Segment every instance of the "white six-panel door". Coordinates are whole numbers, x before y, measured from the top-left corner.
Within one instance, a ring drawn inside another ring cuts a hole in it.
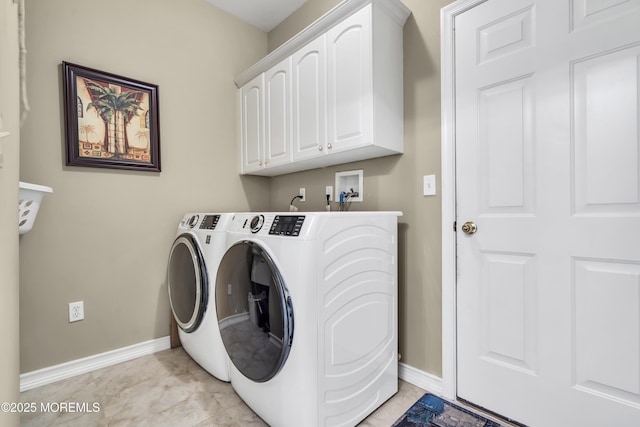
[[[488,0],[455,18],[455,105],[457,260],[457,394],[461,398],[531,426],[640,426],[640,153],[639,134],[640,94],[640,0]],[[478,230],[472,235],[462,231],[463,223],[474,223]]]

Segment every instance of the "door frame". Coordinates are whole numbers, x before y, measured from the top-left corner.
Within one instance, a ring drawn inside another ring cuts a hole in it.
[[[457,16],[489,0],[458,0],[441,9],[440,19],[441,27],[441,149],[442,235],[442,394],[446,399],[457,400],[457,346],[456,342],[457,332],[457,298],[456,234],[452,226],[456,220],[456,186],[455,83],[455,45],[454,24]]]

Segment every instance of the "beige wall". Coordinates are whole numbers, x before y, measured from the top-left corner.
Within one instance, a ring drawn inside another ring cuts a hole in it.
[[[307,2],[279,25],[269,32],[268,46],[270,52],[274,50],[293,36],[320,17],[343,0],[307,0]]]
[[[0,152],[4,165],[0,169],[0,332],[2,342],[0,349],[0,402],[19,402],[19,322],[19,275],[17,214],[18,202],[19,152],[19,117],[20,113],[19,94],[17,7],[12,0],[0,0],[0,130],[10,132],[10,136],[0,139]],[[0,415],[0,425],[9,427],[20,425],[19,413],[7,413],[3,411]]]
[[[55,191],[44,200],[33,230],[20,238],[20,301],[21,371],[26,372],[168,335],[170,317],[165,279],[166,260],[178,223],[185,210],[204,211],[267,210],[269,179],[238,176],[234,77],[267,54],[267,35],[210,6],[203,0],[57,0],[28,0],[27,9],[28,77],[32,113],[22,133],[21,180],[51,186]],[[159,85],[159,97],[162,173],[154,173],[65,166],[60,62],[65,61]],[[68,303],[80,300],[85,302],[85,320],[68,324]]]
[[[427,197],[422,195],[423,175],[436,174],[440,192],[440,10],[453,0],[401,0],[412,12],[404,27],[404,115],[405,153],[401,155],[287,175],[274,178],[271,185],[271,210],[285,209],[300,186],[306,187],[307,203],[298,203],[300,210],[323,210],[325,185],[334,185],[336,171],[364,169],[364,203],[352,203],[351,210],[401,210],[405,214],[400,220],[399,252],[400,256],[399,287],[399,342],[402,362],[440,377],[442,371],[441,298],[441,199],[439,195]],[[272,50],[336,5],[339,0],[311,0],[269,34],[269,49]]]

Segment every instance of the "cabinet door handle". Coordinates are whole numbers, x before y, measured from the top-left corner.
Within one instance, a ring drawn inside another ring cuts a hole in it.
[[[332,149],[332,145],[330,142],[327,146],[327,147],[330,151]]]
[[[323,150],[323,146],[322,145],[318,145],[318,150],[321,151]]]
[[[259,161],[258,165],[261,166],[263,165],[263,162],[261,161]]]

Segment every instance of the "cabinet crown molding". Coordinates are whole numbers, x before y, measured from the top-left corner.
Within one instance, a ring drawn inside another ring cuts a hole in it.
[[[400,0],[344,0],[324,15],[270,53],[254,65],[237,76],[234,81],[237,87],[241,87],[261,73],[271,68],[289,56],[294,52],[321,35],[346,18],[367,5],[372,4],[378,6],[396,21],[401,26],[403,26],[411,12]]]

